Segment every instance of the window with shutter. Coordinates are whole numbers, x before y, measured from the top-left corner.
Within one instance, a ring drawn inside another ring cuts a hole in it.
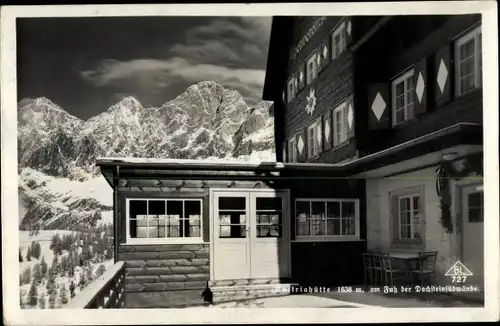
[[[369,129],[373,130],[377,130],[390,128],[390,106],[390,83],[375,83],[370,85],[369,84],[367,89],[368,97],[369,108],[368,115],[368,123]]]
[[[322,139],[321,134],[321,129],[322,131],[321,124],[321,118],[320,118],[315,121],[309,126],[307,127],[308,149],[308,156],[307,156],[309,159],[314,157],[320,154],[322,145],[321,142]]]
[[[288,80],[287,85],[287,102],[289,103],[294,99],[296,94],[295,81],[295,76],[293,76]]]
[[[392,116],[393,126],[400,124],[414,117],[415,113],[414,111],[415,101],[414,72],[413,68],[403,74],[392,81]]]
[[[342,144],[347,140],[347,136],[349,127],[348,118],[348,107],[345,101],[333,109],[333,124],[334,132],[333,142],[334,148]]]
[[[314,52],[309,58],[307,61],[306,68],[306,81],[307,85],[311,84],[316,77],[317,76],[318,68],[317,52]]]
[[[294,136],[288,139],[288,161],[294,163],[292,162],[297,162],[297,149],[296,136]]]
[[[331,36],[332,54],[332,60],[338,57],[346,48],[346,23],[342,22],[333,32]]]
[[[458,96],[462,95],[472,90],[481,86],[482,82],[482,56],[481,25],[457,40],[455,48],[456,54],[455,53],[456,63],[456,87]]]

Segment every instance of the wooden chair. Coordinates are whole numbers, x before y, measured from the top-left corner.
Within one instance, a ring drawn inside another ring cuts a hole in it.
[[[366,287],[373,284],[373,270],[371,254],[369,253],[362,253],[363,262],[364,268],[364,283],[365,287]]]
[[[422,286],[424,285],[424,281],[427,277],[429,284],[433,283],[429,280],[434,279],[435,283],[435,268],[437,260],[437,256],[438,252],[435,251],[431,252],[419,252],[419,260],[418,265],[416,269],[411,272],[418,277]]]
[[[373,280],[372,284],[375,285],[382,285],[383,283],[382,262],[382,252],[378,251],[372,251],[374,252],[370,252],[370,256],[372,264],[371,263],[372,269]]]
[[[406,271],[404,270],[399,269],[395,268],[394,267],[392,263],[392,258],[387,254],[383,254],[381,255],[382,261],[382,271],[383,275],[384,285],[393,286],[394,284],[396,279],[404,278],[406,275]]]

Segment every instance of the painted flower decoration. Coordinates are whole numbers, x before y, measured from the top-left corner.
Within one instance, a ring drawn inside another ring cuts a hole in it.
[[[306,98],[307,100],[307,104],[305,109],[307,113],[312,115],[315,109],[316,103],[315,90],[311,89],[309,94]]]

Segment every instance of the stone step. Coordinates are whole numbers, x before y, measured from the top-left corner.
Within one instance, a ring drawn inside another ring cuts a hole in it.
[[[213,303],[220,303],[225,302],[268,297],[288,295],[292,292],[292,288],[299,285],[295,283],[276,283],[274,284],[263,284],[243,285],[213,286],[209,287],[211,294]]]

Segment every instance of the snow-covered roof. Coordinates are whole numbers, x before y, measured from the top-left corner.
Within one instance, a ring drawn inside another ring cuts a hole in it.
[[[146,164],[154,164],[177,165],[181,164],[186,165],[219,165],[223,164],[227,166],[256,167],[265,165],[271,167],[273,166],[277,168],[284,167],[283,163],[274,161],[242,160],[222,158],[198,159],[177,159],[149,158],[127,157],[101,157],[96,159],[98,163],[110,162],[119,163]]]

